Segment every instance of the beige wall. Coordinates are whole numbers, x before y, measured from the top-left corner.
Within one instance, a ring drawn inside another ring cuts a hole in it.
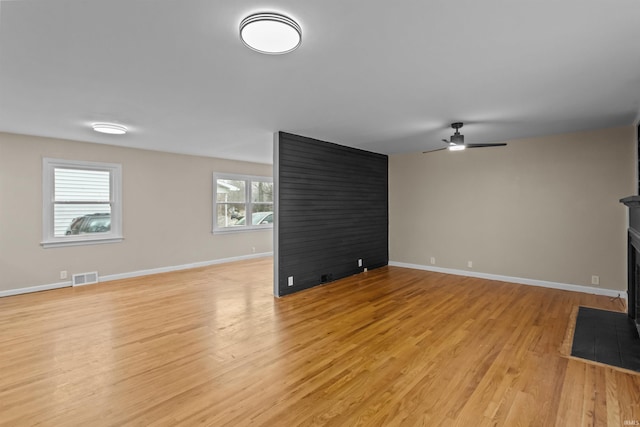
[[[633,126],[603,130],[513,141],[506,147],[467,150],[459,153],[442,151],[425,154],[392,155],[389,160],[390,261],[430,266],[430,257],[436,257],[436,267],[585,286],[591,286],[591,275],[600,275],[600,287],[616,290],[626,290],[626,240],[627,218],[626,207],[618,202],[620,198],[635,194],[634,133]],[[473,269],[467,268],[467,261],[473,261]]]
[[[272,176],[272,167],[267,165],[133,149],[104,145],[0,133],[0,291],[43,285],[61,282],[59,274],[61,270],[67,270],[69,275],[96,270],[102,276],[216,260],[247,255],[272,251],[272,231],[245,232],[221,235],[212,235],[212,210],[213,172],[221,172]],[[123,168],[123,243],[43,249],[40,244],[42,237],[42,157],[91,161],[121,163]]]

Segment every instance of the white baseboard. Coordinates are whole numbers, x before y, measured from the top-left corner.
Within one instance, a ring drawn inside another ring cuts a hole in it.
[[[126,273],[107,275],[100,277],[100,282],[110,281],[136,277],[154,274],[176,271],[194,268],[203,267],[219,264],[265,257],[273,256],[273,252],[269,252],[265,253],[253,254],[207,261],[186,264],[174,266],[163,267]]]
[[[267,252],[220,259],[173,266],[142,270],[132,272],[107,275],[99,277],[99,282],[104,282],[161,273],[176,271],[213,265],[252,259],[273,256],[273,252]],[[34,292],[63,288],[72,286],[72,281],[62,282],[22,288],[0,291],[0,297],[10,296]]]
[[[425,265],[405,263],[393,261],[389,261],[389,266],[394,266],[442,273],[456,275],[513,283],[577,292],[614,297],[620,297],[627,301],[627,291],[615,290],[555,282],[515,277],[491,274],[472,271],[444,268]]]
[[[0,291],[0,297],[3,297],[43,291],[57,289],[67,287],[71,287],[72,285],[71,281],[67,281],[65,282],[61,282],[50,284],[41,285],[23,288]]]

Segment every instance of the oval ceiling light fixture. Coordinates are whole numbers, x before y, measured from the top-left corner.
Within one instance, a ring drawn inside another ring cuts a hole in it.
[[[284,54],[293,51],[301,44],[302,34],[301,27],[293,20],[286,16],[274,13],[258,13],[247,17],[240,23],[240,38],[246,46],[258,52],[268,54]]]
[[[126,134],[128,129],[124,126],[119,124],[111,123],[92,123],[92,127],[94,131],[102,133],[119,135]]]

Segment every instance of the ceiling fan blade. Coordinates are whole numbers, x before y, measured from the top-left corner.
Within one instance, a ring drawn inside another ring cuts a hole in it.
[[[442,141],[448,144],[452,144],[453,143],[445,139],[442,139]]]
[[[467,148],[479,148],[490,147],[505,146],[508,144],[504,143],[493,143],[489,144],[465,144]]]
[[[425,154],[437,151],[447,150],[448,148],[446,147],[444,148],[442,148],[428,151],[424,151],[421,153]]]

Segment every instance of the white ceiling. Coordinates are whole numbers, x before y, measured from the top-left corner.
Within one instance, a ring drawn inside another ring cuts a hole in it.
[[[318,0],[314,1],[130,0],[1,0],[0,5],[0,131],[62,138],[174,152],[271,163],[273,132],[281,130],[381,153],[417,152],[444,147],[440,140],[451,135],[450,122],[463,121],[467,143],[480,143],[632,124],[640,110],[640,0],[429,0]],[[296,52],[280,56],[263,55],[246,48],[238,38],[238,24],[248,14],[266,11],[284,13],[298,21],[303,31],[302,45]],[[126,136],[99,135],[87,127],[94,121],[117,121],[132,129]]]

